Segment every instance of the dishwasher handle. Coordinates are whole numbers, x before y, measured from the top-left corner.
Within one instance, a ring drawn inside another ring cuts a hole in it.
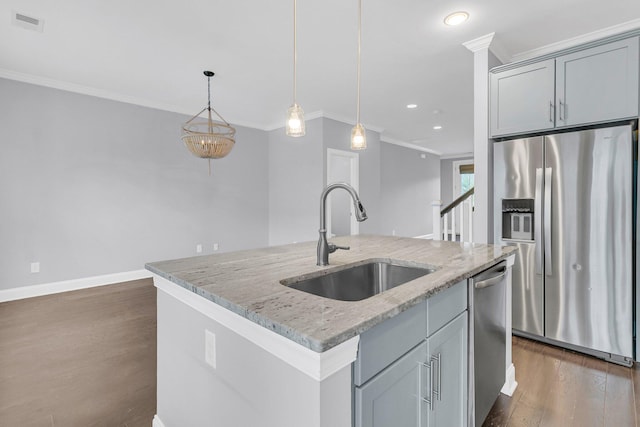
[[[507,268],[506,266],[498,270],[499,274],[484,280],[476,282],[474,285],[475,289],[483,289],[488,287],[493,286],[501,282],[506,275]]]

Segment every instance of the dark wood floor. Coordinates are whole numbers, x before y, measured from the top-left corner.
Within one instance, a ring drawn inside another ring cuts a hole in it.
[[[640,427],[640,367],[628,368],[605,362],[598,359],[514,336],[513,343],[513,359],[516,370],[517,389],[512,397],[500,395],[482,427],[506,426],[510,427],[529,426],[588,427],[592,426],[631,427]]]
[[[156,408],[156,293],[151,279],[141,280],[15,301],[0,303],[0,427],[86,427],[90,426],[121,427],[150,427]]]

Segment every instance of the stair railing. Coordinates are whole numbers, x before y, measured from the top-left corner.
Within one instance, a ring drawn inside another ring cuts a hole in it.
[[[472,188],[457,198],[445,208],[441,208],[443,204],[441,200],[432,202],[433,214],[433,240],[449,240],[456,241],[459,234],[461,242],[472,242],[473,230],[473,205],[471,197],[474,193],[474,186]]]

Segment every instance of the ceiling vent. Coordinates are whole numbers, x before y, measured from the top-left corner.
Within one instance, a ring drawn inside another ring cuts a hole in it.
[[[12,11],[12,24],[26,29],[39,32],[43,32],[44,20],[33,17],[16,11]]]

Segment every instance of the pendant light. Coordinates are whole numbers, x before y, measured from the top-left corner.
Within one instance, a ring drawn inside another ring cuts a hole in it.
[[[209,174],[211,174],[211,159],[217,159],[225,157],[232,149],[235,143],[235,134],[236,130],[227,122],[211,107],[210,96],[210,80],[215,74],[209,70],[202,73],[207,77],[208,89],[208,101],[207,106],[186,122],[182,127],[182,134],[181,139],[189,151],[195,156],[209,160]],[[206,120],[198,117],[206,110],[208,115]],[[212,112],[216,114],[221,121],[212,119]]]
[[[351,132],[351,150],[361,150],[366,149],[366,132],[363,126],[360,122],[360,86],[361,64],[361,31],[362,9],[362,0],[358,0],[358,31],[357,64],[357,108],[356,123]]]
[[[293,48],[293,103],[288,110],[287,114],[286,129],[286,135],[294,137],[300,137],[305,135],[305,128],[304,111],[297,103],[296,96],[297,84],[296,86],[297,72],[297,0],[293,0],[294,9],[293,10],[293,41],[294,39]]]

